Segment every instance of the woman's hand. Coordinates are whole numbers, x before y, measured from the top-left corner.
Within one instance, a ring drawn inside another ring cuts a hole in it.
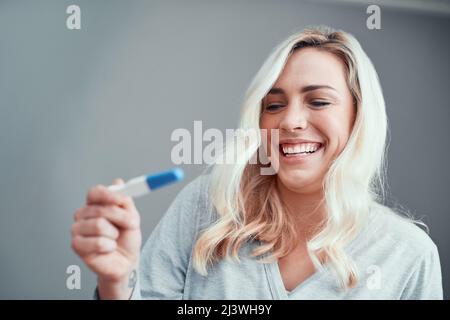
[[[75,212],[74,217],[75,222],[72,226],[72,248],[98,277],[98,291],[101,299],[129,299],[134,283],[128,283],[136,279],[136,272],[138,264],[141,244],[140,217],[132,198],[108,190],[106,186],[98,185],[90,189],[87,195],[86,205]],[[117,178],[113,184],[124,184],[123,180]]]

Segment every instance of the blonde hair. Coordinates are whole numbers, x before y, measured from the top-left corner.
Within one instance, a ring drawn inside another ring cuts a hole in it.
[[[384,200],[386,139],[388,128],[384,99],[378,77],[374,67],[356,39],[348,33],[322,26],[308,28],[289,37],[275,48],[251,82],[244,99],[239,127],[243,129],[259,129],[262,100],[278,78],[292,52],[308,46],[335,54],[344,64],[347,76],[347,82],[356,106],[356,117],[350,137],[343,151],[332,163],[323,182],[324,197],[327,213],[327,217],[320,229],[308,243],[308,252],[316,268],[322,267],[326,260],[335,272],[340,286],[345,289],[353,287],[357,282],[358,276],[354,262],[344,251],[344,246],[353,240],[366,223],[371,206]],[[210,198],[220,218],[201,233],[194,246],[193,261],[194,267],[201,275],[207,275],[207,266],[213,264],[222,258],[231,256],[239,262],[238,251],[242,244],[251,239],[259,239],[263,243],[252,252],[252,257],[272,252],[271,259],[286,256],[295,246],[298,238],[291,215],[285,214],[287,210],[280,198],[276,188],[275,176],[259,175],[260,164],[252,165],[245,161],[238,161],[233,164],[215,164],[211,176]],[[248,161],[261,144],[261,136],[247,145],[247,152],[239,155]],[[324,253],[326,259],[319,259],[318,253]]]

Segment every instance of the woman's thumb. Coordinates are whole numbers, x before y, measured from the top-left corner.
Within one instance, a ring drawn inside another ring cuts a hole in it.
[[[134,202],[131,197],[127,196],[126,195],[123,199],[123,206],[128,209],[132,209],[137,211]],[[117,178],[113,180],[113,185],[122,185],[125,183],[123,179],[119,178]]]
[[[113,180],[113,185],[121,185],[125,183],[123,179],[119,178]]]

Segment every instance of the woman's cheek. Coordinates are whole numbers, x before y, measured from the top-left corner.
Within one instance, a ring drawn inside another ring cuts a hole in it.
[[[266,154],[270,159],[271,155],[271,151],[269,147],[271,143],[271,137],[269,136],[267,136],[267,139],[263,134],[262,137],[262,143],[264,147],[264,150]]]
[[[261,135],[261,144],[263,145],[264,149],[265,152],[268,157],[271,157],[271,148],[270,148],[272,141],[271,133],[274,128],[278,128],[274,126],[275,124],[265,119],[264,120],[264,115],[260,123]]]

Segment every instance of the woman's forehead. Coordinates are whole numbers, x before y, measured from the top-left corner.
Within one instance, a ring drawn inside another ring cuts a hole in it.
[[[346,78],[345,67],[342,61],[334,54],[326,51],[313,48],[304,48],[293,52],[289,58],[282,72],[273,87],[288,89],[294,87],[299,88],[313,85],[328,86],[339,90],[346,89]]]

